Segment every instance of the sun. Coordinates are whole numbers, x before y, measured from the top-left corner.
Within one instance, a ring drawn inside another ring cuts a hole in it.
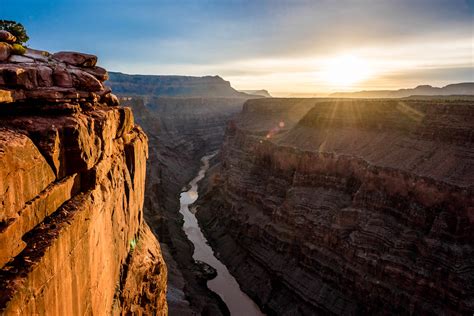
[[[328,60],[324,66],[322,74],[325,81],[331,85],[341,88],[342,87],[349,87],[371,77],[373,72],[369,64],[366,60],[350,55],[342,55]]]

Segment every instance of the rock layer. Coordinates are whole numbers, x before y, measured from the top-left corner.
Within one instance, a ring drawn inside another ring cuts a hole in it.
[[[24,56],[10,56],[9,61],[0,64],[0,167],[0,313],[7,315],[89,315],[140,313],[166,314],[166,269],[158,242],[144,221],[143,208],[148,147],[146,134],[135,124],[131,109],[117,106],[117,101],[102,84],[107,72],[94,66],[97,57],[80,53],[55,55],[29,49]],[[74,59],[63,63],[67,56]]]
[[[197,215],[214,247],[248,294],[269,314],[287,315],[302,314],[470,314],[474,309],[474,222],[473,153],[474,107],[472,102],[454,101],[383,100],[333,101],[287,99],[248,101],[238,119],[228,127],[219,165],[208,178],[206,193],[200,204]],[[298,122],[293,115],[298,112],[302,116]]]

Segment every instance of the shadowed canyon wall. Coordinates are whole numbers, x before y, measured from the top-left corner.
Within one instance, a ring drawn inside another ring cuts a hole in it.
[[[474,309],[474,196],[473,192],[474,174],[474,106],[472,101],[369,100],[266,99],[247,101],[240,116],[229,124],[219,161],[202,185],[197,215],[211,244],[248,294],[269,314],[288,315],[331,314],[347,315],[360,314],[471,314]]]
[[[228,121],[241,110],[245,98],[213,97],[192,97],[188,98],[178,97],[124,97],[122,102],[132,107],[137,120],[149,137],[149,158],[147,168],[146,195],[144,208],[147,221],[158,234],[168,268],[168,302],[170,314],[183,315],[201,314],[218,315],[226,312],[226,308],[217,295],[207,289],[206,282],[209,276],[203,266],[196,264],[192,257],[193,245],[187,238],[182,228],[183,219],[179,211],[179,195],[183,188],[195,175],[199,169],[201,157],[220,148]]]
[[[134,122],[133,113],[129,108],[118,106],[118,100],[102,83],[107,77],[107,71],[95,65],[97,58],[91,55],[67,52],[53,54],[29,49],[24,56],[10,55],[0,65],[0,315],[54,315],[167,314],[166,292],[167,272],[158,241],[144,220],[143,210],[148,143],[146,134]]]

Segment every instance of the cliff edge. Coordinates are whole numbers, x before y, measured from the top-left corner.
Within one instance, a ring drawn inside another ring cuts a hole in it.
[[[92,55],[70,52],[50,53],[29,49],[22,55],[12,55],[7,45],[2,45],[0,64],[0,314],[9,315],[46,314],[50,315],[167,314],[166,295],[166,268],[158,242],[144,221],[143,208],[148,140],[139,126],[135,125],[132,110],[118,106],[118,99],[102,84],[108,77],[106,70],[96,66],[97,58]]]

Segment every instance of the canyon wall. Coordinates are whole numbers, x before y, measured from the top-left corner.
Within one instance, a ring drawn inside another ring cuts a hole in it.
[[[166,291],[167,272],[158,241],[144,220],[143,207],[145,189],[146,161],[148,153],[147,137],[140,127],[136,125],[130,108],[118,106],[118,100],[102,82],[108,78],[105,69],[95,66],[97,58],[91,55],[68,52],[54,54],[28,49],[25,55],[10,55],[0,65],[0,315],[52,315],[167,314]]]
[[[474,309],[474,143],[474,105],[472,101],[368,100],[269,99],[248,101],[239,117],[228,126],[223,147],[219,155],[220,162],[203,183],[197,214],[204,231],[221,260],[227,265],[242,287],[268,314],[289,315],[334,314],[342,315],[367,314],[420,314],[471,315]]]
[[[107,84],[113,88],[115,93],[128,96],[144,96],[167,97],[198,97],[211,98],[215,97],[242,98],[259,97],[255,95],[252,96],[246,93],[238,91],[231,87],[230,82],[225,80],[218,76],[205,76],[201,77],[170,75],[132,75],[116,72],[111,72]]]
[[[186,98],[152,97],[148,96],[134,97],[122,96],[122,103],[130,105],[138,122],[149,136],[149,158],[148,162],[144,212],[147,220],[159,237],[168,270],[168,302],[170,314],[183,315],[205,314],[214,315],[225,314],[227,310],[225,306],[217,295],[207,289],[206,282],[209,276],[203,266],[196,264],[192,256],[194,250],[192,244],[187,238],[182,228],[183,219],[179,211],[179,195],[185,186],[196,174],[199,169],[201,157],[220,148],[228,121],[241,110],[242,105],[246,99],[221,97],[209,98],[194,97]]]

